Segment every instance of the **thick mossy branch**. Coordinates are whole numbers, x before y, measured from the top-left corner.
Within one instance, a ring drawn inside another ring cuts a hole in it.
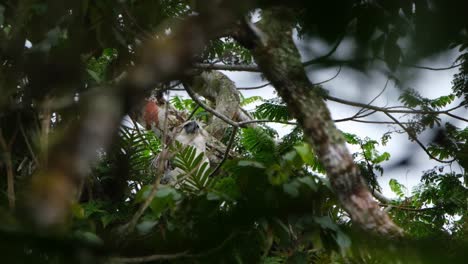
[[[205,71],[193,78],[193,90],[215,104],[215,110],[231,119],[235,119],[237,112],[239,109],[240,99],[239,94],[233,81],[230,80],[227,76],[220,72],[216,71]],[[214,116],[212,121],[206,129],[211,135],[218,139],[221,139],[229,125],[222,120]]]
[[[214,104],[214,110],[234,121],[243,122],[252,120],[252,118],[243,111],[240,106],[240,94],[235,85],[236,84],[224,74],[218,71],[202,71],[199,75],[195,75],[190,78],[189,79],[191,86],[195,92],[202,96]],[[209,133],[217,139],[222,139],[225,134],[226,130],[229,126],[229,124],[214,115],[212,120],[209,124],[206,129]]]
[[[286,103],[291,113],[298,121],[304,131],[304,138],[312,144],[320,160],[324,165],[331,184],[343,207],[349,214],[354,222],[366,230],[372,230],[382,234],[402,235],[402,230],[396,226],[385,212],[381,210],[378,204],[373,198],[362,178],[359,171],[346,147],[344,138],[334,124],[324,101],[320,95],[320,88],[312,86],[307,76],[300,59],[300,55],[292,39],[292,14],[282,7],[263,11],[261,21],[255,25],[249,24],[236,37],[245,46],[250,48],[259,67]]]

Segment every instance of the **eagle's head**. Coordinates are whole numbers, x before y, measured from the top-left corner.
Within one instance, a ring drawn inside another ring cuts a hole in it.
[[[186,145],[191,145],[195,147],[200,151],[204,152],[206,148],[206,136],[207,132],[203,129],[197,121],[187,121],[177,128],[176,131],[175,140],[176,140]]]
[[[200,128],[199,124],[195,121],[189,121],[185,123],[184,122],[183,128],[187,134],[195,134]]]

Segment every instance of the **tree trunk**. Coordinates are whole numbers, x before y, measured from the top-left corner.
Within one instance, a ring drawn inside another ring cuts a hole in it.
[[[352,220],[366,230],[372,230],[382,234],[402,235],[402,230],[396,226],[385,212],[381,210],[378,204],[373,198],[362,178],[359,171],[346,147],[344,138],[331,119],[329,110],[321,96],[321,88],[312,86],[307,76],[300,60],[300,55],[292,39],[292,14],[286,9],[274,8],[263,12],[261,21],[256,25],[249,24],[245,26],[244,31],[238,32],[236,38],[245,46],[251,50],[258,65],[267,78],[273,85],[279,94],[287,104],[290,111],[297,120],[304,131],[304,137],[311,145],[325,168],[332,187],[339,199],[343,207],[349,214]]]

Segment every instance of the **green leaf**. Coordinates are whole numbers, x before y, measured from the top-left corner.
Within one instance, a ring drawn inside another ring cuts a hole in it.
[[[302,183],[308,186],[308,187],[314,191],[316,191],[318,190],[318,186],[316,182],[314,181],[313,177],[309,176],[305,176],[305,177],[298,178],[297,180]]]
[[[372,158],[373,163],[377,164],[390,159],[390,154],[387,152],[382,153],[384,154],[379,155],[373,159]]]
[[[170,196],[175,200],[180,200],[182,196],[181,195],[177,190],[172,187],[168,186],[160,186],[156,193],[155,197],[162,198]]]
[[[158,217],[159,217],[161,213],[167,209],[173,208],[175,205],[176,201],[181,199],[181,195],[174,189],[171,187],[167,186],[167,188],[163,188],[162,190],[158,190],[158,191],[155,197],[150,204],[150,207],[154,214]]]
[[[104,243],[102,239],[94,233],[86,231],[76,231],[75,234],[75,236],[89,243],[96,245],[103,245]]]
[[[97,73],[89,69],[87,69],[88,74],[97,82],[95,83],[99,83],[97,84],[101,83],[101,78],[99,77]]]
[[[354,145],[356,145],[360,143],[360,140],[358,136],[357,135],[343,132],[343,136],[344,136],[347,143]]]
[[[245,167],[253,167],[257,168],[264,169],[266,168],[264,164],[261,163],[256,161],[245,160],[242,160],[238,161],[238,166]]]
[[[140,234],[148,234],[158,222],[156,221],[152,221],[147,220],[140,222],[136,227],[137,229]]]
[[[153,187],[152,185],[146,185],[142,187],[137,193],[134,200],[136,204],[137,203],[140,203],[146,200],[149,196]]]
[[[313,170],[318,172],[321,173],[325,173],[325,171],[322,165],[318,160],[313,152],[312,148],[307,143],[303,142],[302,144],[294,146],[294,148],[300,156],[305,164],[310,165]]]
[[[258,101],[262,101],[264,99],[260,96],[250,96],[252,97],[242,98],[240,105],[242,107],[246,106],[247,105],[251,104]]]
[[[79,219],[83,219],[86,218],[85,211],[83,207],[78,203],[73,203],[71,207],[71,209],[73,216]]]
[[[255,111],[253,115],[258,119],[265,119],[275,121],[287,121],[292,119],[292,118],[289,113],[287,106],[279,98],[275,98],[273,99],[267,100],[266,102],[258,106]]]
[[[101,219],[101,222],[104,228],[105,228],[112,222],[118,218],[114,215],[108,214],[103,215],[100,219]]]
[[[334,235],[335,241],[343,252],[349,249],[351,245],[351,241],[349,237],[344,233],[340,230],[339,226],[329,217],[328,216],[324,216],[322,217],[314,217],[315,222],[325,229],[329,229],[333,231],[334,231]]]
[[[390,179],[389,183],[391,190],[401,198],[402,198],[406,195],[404,195],[404,191],[406,188],[396,180],[394,179]]]
[[[283,190],[292,197],[298,197],[299,195],[299,186],[300,188],[299,182],[295,181],[289,183],[283,184]]]
[[[301,145],[294,146],[294,148],[300,156],[304,162],[305,163],[309,165],[313,165],[315,161],[315,157],[313,152],[310,146],[306,143],[302,143]]]

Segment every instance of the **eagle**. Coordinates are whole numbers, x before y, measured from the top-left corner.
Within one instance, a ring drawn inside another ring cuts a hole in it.
[[[169,153],[168,158],[164,165],[164,174],[161,180],[161,184],[173,184],[181,173],[181,169],[174,167],[170,159],[177,155],[173,152],[178,150],[174,147],[178,142],[183,146],[192,146],[195,148],[197,157],[202,152],[204,156],[201,164],[208,162],[211,167],[216,166],[222,159],[226,150],[226,146],[221,142],[211,135],[205,130],[200,122],[193,120],[187,120],[185,113],[177,110],[172,106],[161,96],[153,96],[145,100],[144,105],[138,110],[133,112],[132,118],[134,118],[148,130],[153,131],[162,141],[163,137],[163,132],[166,128],[166,134],[164,137],[172,153]],[[153,166],[157,167],[161,158],[159,154],[152,162]]]
[[[197,164],[195,164],[197,169],[204,163],[211,164],[206,154],[207,142],[207,138],[209,138],[209,134],[205,131],[197,121],[186,121],[181,125],[175,128],[173,132],[174,137],[173,139],[172,146],[174,151],[181,151],[181,149],[176,147],[177,143],[181,144],[184,149],[187,146],[192,146],[195,151],[195,157],[198,157],[200,154],[204,156],[201,161]],[[164,175],[161,180],[161,183],[166,184],[171,184],[176,183],[181,181],[180,177],[185,175],[188,173],[181,169],[174,166],[169,162],[166,164],[166,169]],[[171,156],[175,156],[178,153],[171,153]],[[209,168],[209,165],[204,170],[205,173]]]

